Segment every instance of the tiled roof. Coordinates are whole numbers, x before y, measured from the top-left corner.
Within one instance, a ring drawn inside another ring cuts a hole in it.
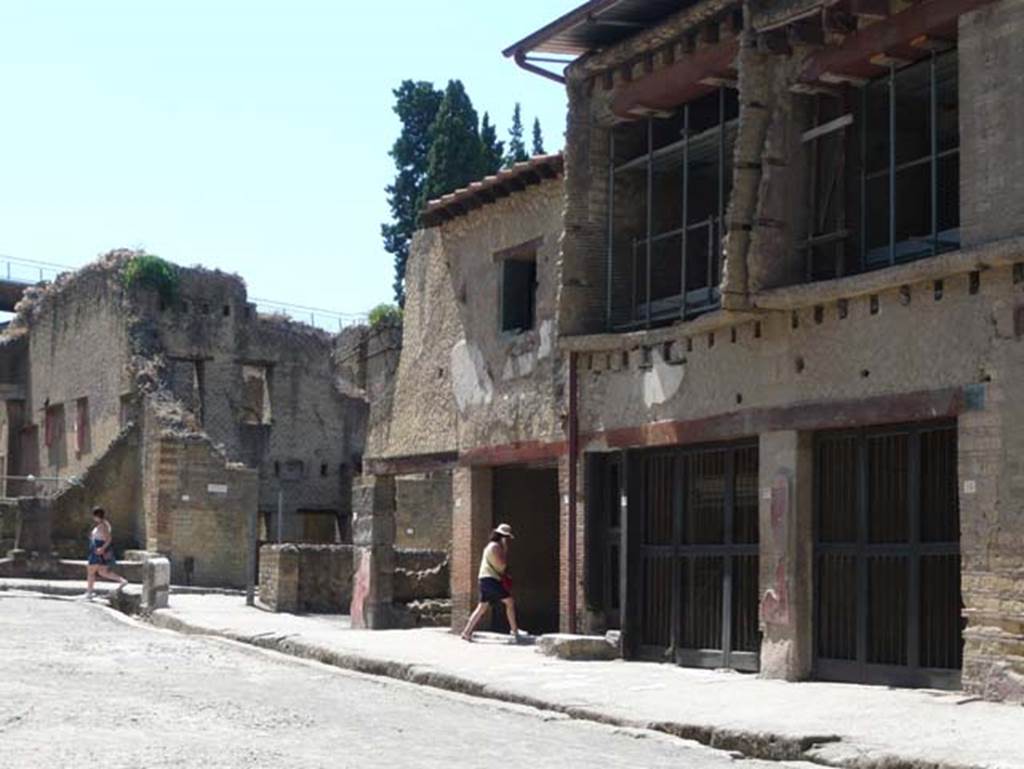
[[[439,198],[429,201],[420,214],[420,225],[426,227],[434,226],[504,197],[548,179],[558,178],[562,174],[563,160],[561,153],[538,155],[500,171]]]

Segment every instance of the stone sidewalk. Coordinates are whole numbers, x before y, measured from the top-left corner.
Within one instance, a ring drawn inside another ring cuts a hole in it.
[[[879,769],[954,767],[1024,768],[1024,707],[983,702],[958,693],[811,682],[793,683],[763,680],[739,673],[697,670],[650,663],[565,661],[542,656],[531,646],[512,646],[489,639],[469,645],[442,629],[370,632],[350,630],[347,617],[278,615],[247,607],[235,596],[177,595],[170,608],[153,613],[154,625],[183,632],[216,635],[353,670],[565,713],[577,718],[661,731],[758,758],[810,761],[824,765]]]

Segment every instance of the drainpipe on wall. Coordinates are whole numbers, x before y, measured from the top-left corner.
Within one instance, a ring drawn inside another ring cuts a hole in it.
[[[570,633],[577,633],[577,477],[579,448],[578,443],[578,399],[577,352],[569,352],[568,431],[568,533],[567,537],[568,557],[568,594],[567,598],[568,628]]]

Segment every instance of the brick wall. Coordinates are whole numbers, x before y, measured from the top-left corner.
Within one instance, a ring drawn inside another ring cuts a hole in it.
[[[478,572],[482,553],[493,527],[493,469],[484,467],[458,467],[453,472],[452,558],[451,565],[452,630],[461,631],[478,600]]]
[[[144,434],[146,477],[143,495],[147,528],[147,549],[167,555],[171,562],[173,583],[242,587],[246,584],[247,551],[251,527],[257,506],[258,480],[256,471],[231,463],[204,438],[166,434],[153,419]]]

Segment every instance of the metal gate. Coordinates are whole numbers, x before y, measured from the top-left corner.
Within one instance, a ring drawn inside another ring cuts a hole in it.
[[[907,686],[958,687],[962,655],[962,630],[960,584],[960,537],[957,478],[956,424],[943,424],[899,426],[820,434],[816,442],[815,672],[819,678]]]
[[[760,639],[757,616],[758,594],[758,446],[746,445],[646,452],[636,456],[634,489],[639,530],[639,591],[637,612],[640,652],[645,655],[672,659],[683,665],[758,670]]]

